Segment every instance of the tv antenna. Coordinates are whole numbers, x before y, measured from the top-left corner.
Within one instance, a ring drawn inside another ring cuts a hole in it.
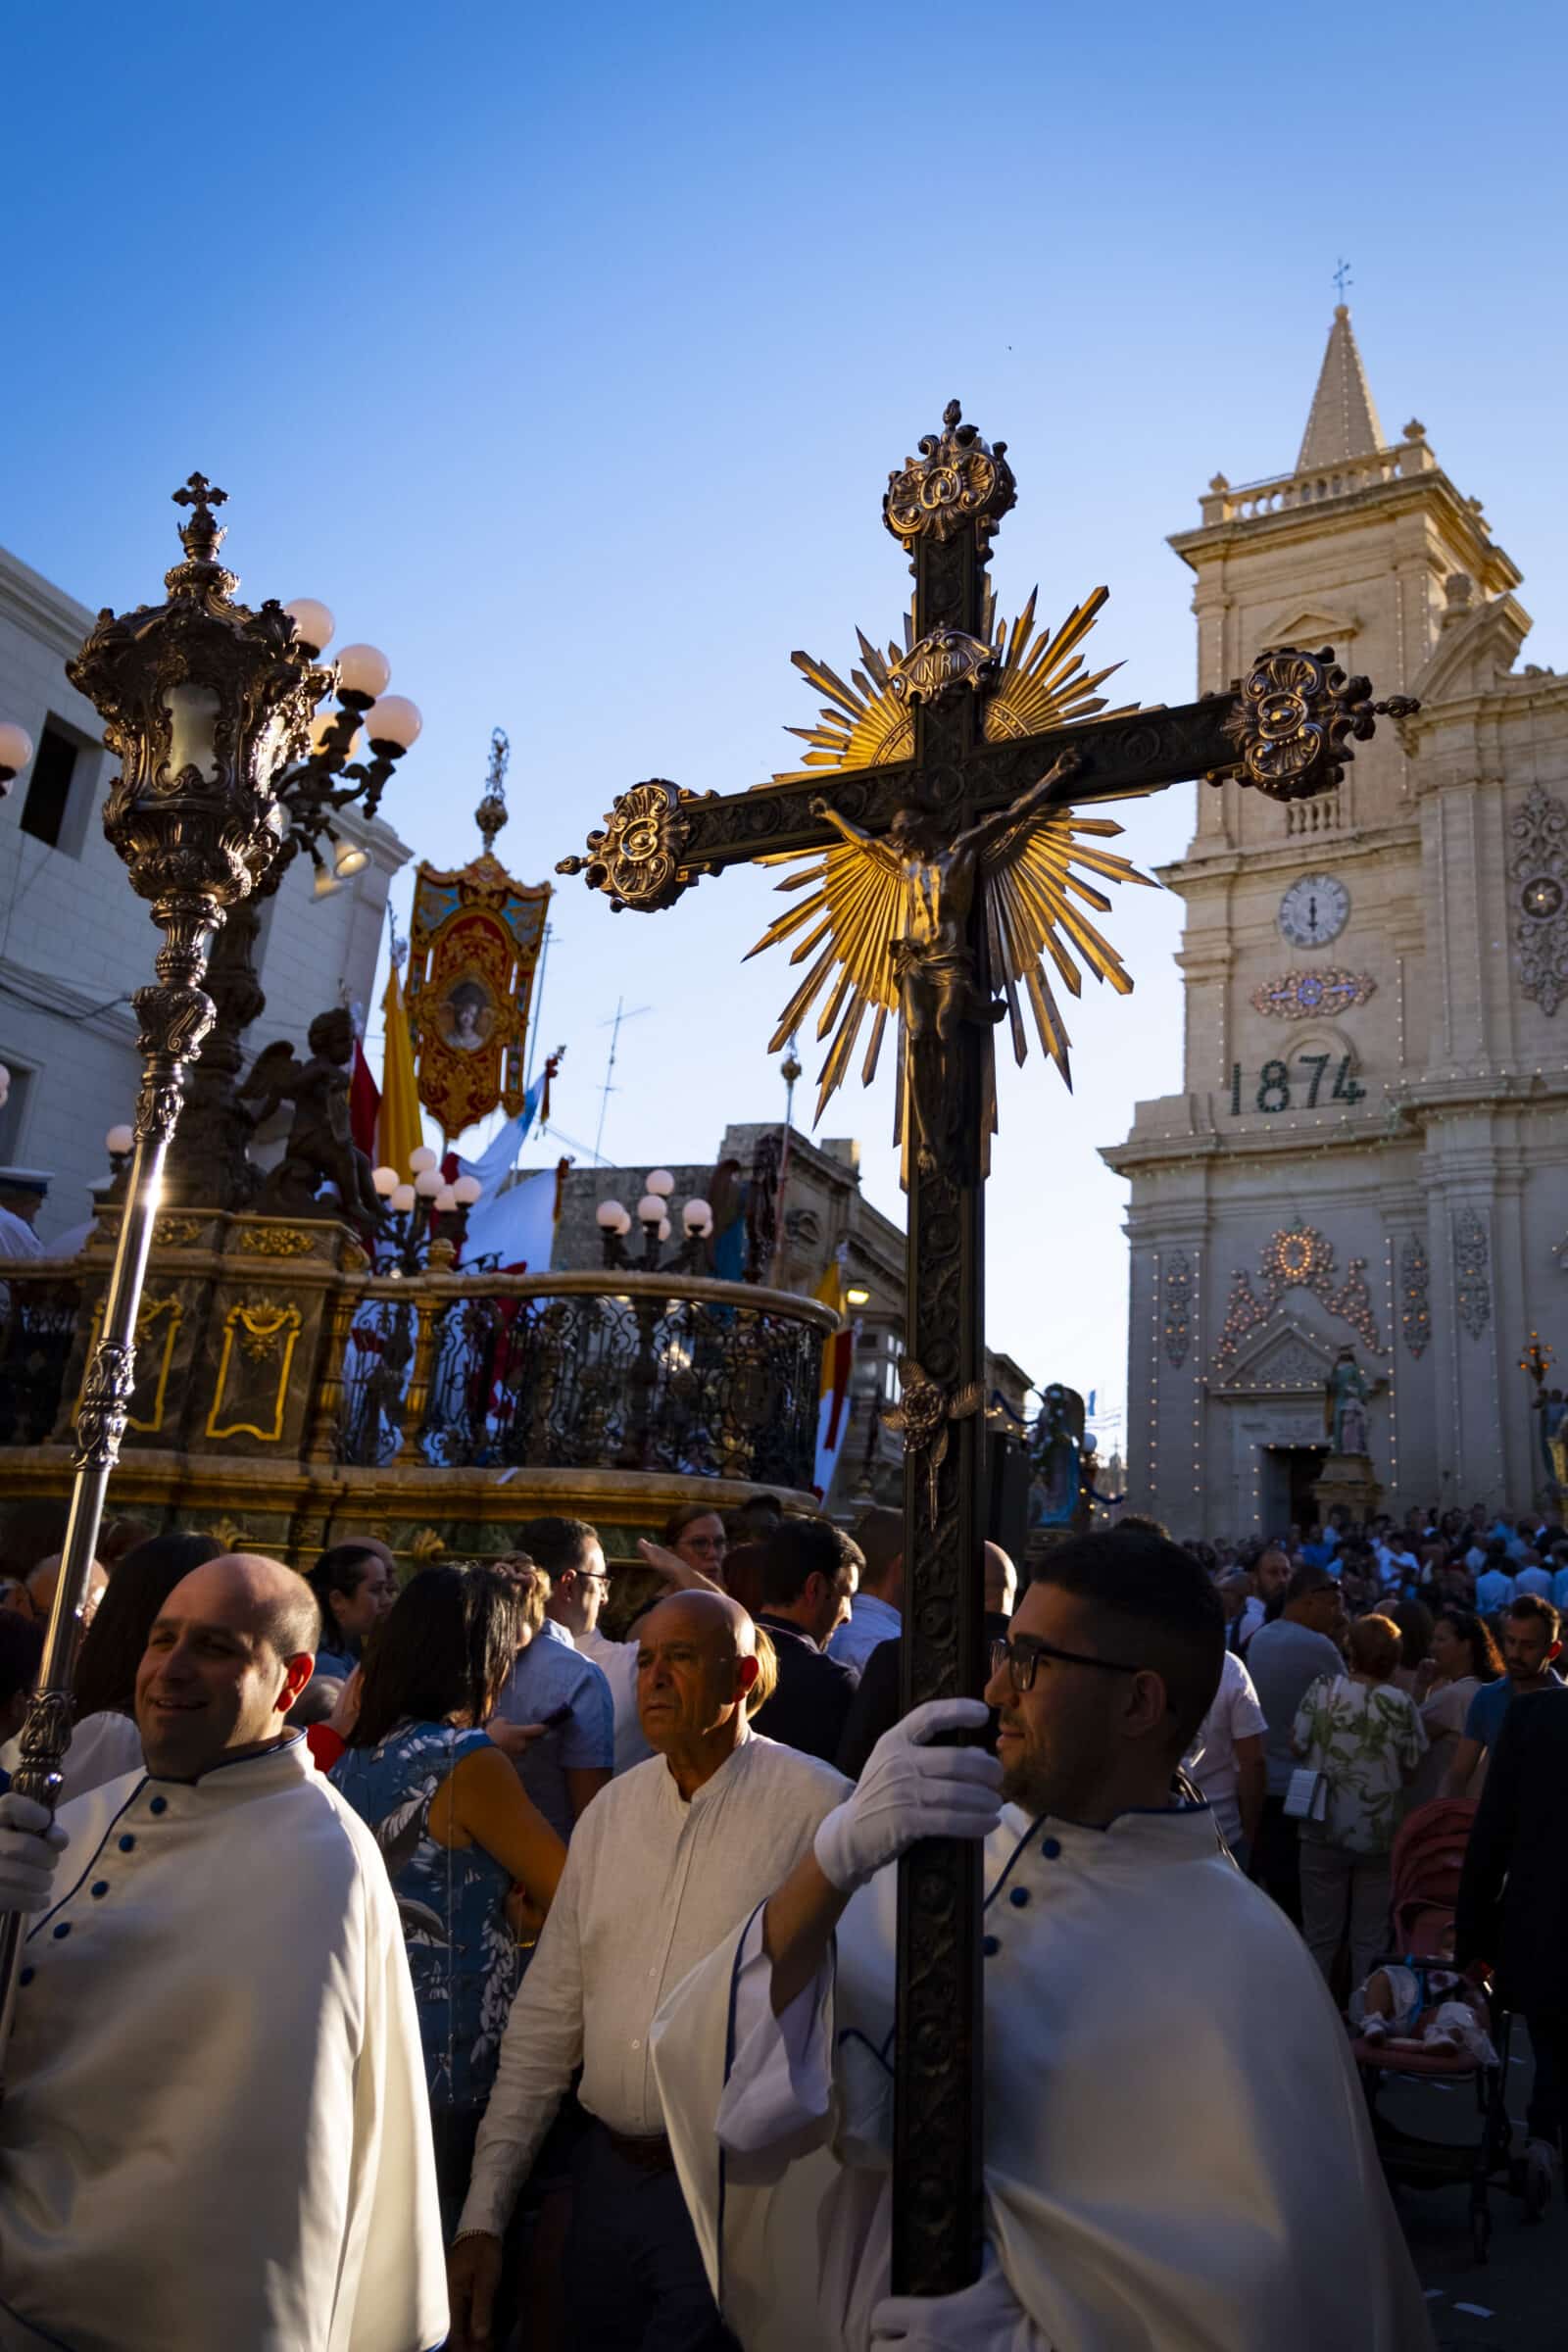
[[[612,1031],[601,1102],[601,1107],[594,1151],[594,1158],[603,1165],[602,1145],[610,1093],[615,1091],[612,1074],[617,1060],[619,1035],[623,1023],[642,1016],[653,1008],[646,1005],[626,1012],[623,999],[617,999],[616,1010],[612,1020],[597,1024],[602,1028],[609,1026]]]

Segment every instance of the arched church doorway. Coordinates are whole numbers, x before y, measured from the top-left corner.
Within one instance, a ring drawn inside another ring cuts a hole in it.
[[[1317,1516],[1311,1493],[1327,1459],[1327,1446],[1265,1444],[1262,1448],[1261,1494],[1263,1532],[1270,1536],[1282,1536],[1292,1524],[1304,1525]]]

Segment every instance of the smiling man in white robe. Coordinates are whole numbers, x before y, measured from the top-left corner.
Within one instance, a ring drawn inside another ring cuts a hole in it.
[[[12,1795],[0,1799],[0,1908],[38,1914],[26,1936],[0,2110],[0,2347],[120,2352],[132,2345],[242,2352],[426,2352],[446,2337],[444,2270],[424,2075],[403,1936],[386,1871],[368,1831],[318,1772],[284,1717],[311,1674],[318,1614],[304,1579],[270,1559],[230,1555],[195,1569],[169,1594],[138,1671],[135,1704],[146,1766],[65,1806],[52,1832],[42,1807]]]
[[[1172,1773],[1214,1695],[1224,1646],[1223,1610],[1206,1575],[1186,1552],[1132,1529],[1071,1541],[1052,1551],[999,1646],[987,1698],[1000,1711],[1000,1756],[924,1744],[936,1732],[983,1723],[985,1707],[960,1698],[920,1708],[880,1741],[860,1782],[779,1890],[670,1995],[655,2028],[655,2065],[673,2148],[720,2309],[748,2352],[1421,2352],[1432,2343],[1427,2310],[1380,2175],[1344,2029],[1299,1936],[1223,1852],[1207,1807],[1172,1795]],[[985,2268],[976,2286],[938,2300],[889,2294],[897,1854],[937,1831],[985,1838]]]

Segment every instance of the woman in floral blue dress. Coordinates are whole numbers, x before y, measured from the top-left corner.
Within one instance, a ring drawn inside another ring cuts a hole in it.
[[[565,1848],[524,1794],[514,1766],[483,1731],[513,1667],[524,1629],[515,1582],[481,1568],[442,1565],[415,1575],[382,1624],[364,1670],[360,1712],[346,1752],[330,1772],[333,1784],[372,1830],[384,1857],[404,1927],[424,2050],[444,2223],[450,2234],[466,2186],[474,2137],[495,2075],[501,2039],[519,1976],[518,1933],[535,1934],[558,1884]]]

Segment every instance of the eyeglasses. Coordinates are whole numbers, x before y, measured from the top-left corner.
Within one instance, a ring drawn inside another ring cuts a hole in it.
[[[1144,1670],[1140,1667],[1063,1649],[1035,1637],[1017,1636],[1010,1640],[999,1639],[991,1644],[990,1661],[993,1674],[1000,1672],[1005,1665],[1014,1693],[1022,1695],[1032,1688],[1040,1660],[1045,1659],[1055,1663],[1081,1665],[1125,1675],[1136,1675]]]

